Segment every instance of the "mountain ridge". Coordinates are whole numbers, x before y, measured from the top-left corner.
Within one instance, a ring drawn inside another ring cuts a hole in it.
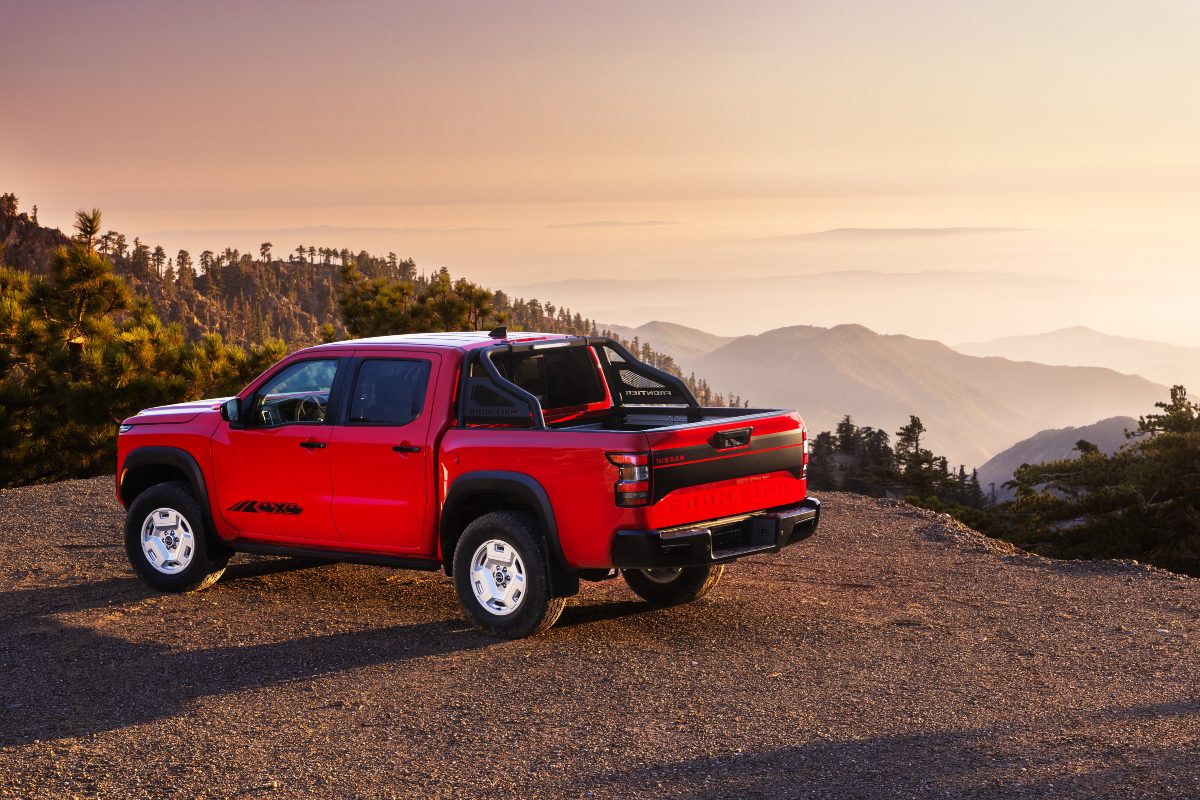
[[[1137,420],[1132,417],[1119,416],[1101,420],[1090,425],[1043,430],[997,454],[978,468],[978,479],[985,492],[994,491],[994,498],[997,503],[1013,498],[1012,490],[1004,488],[1003,484],[1010,480],[1018,467],[1024,464],[1036,464],[1049,461],[1078,458],[1079,454],[1075,449],[1077,441],[1084,440],[1096,445],[1104,454],[1112,454],[1126,442],[1125,431],[1137,429]]]
[[[1129,374],[1136,374],[1166,385],[1179,384],[1200,386],[1200,346],[1179,345],[1147,339],[1108,334],[1080,324],[1035,334],[1003,337],[954,345],[955,350],[969,355],[984,356],[1000,356],[1015,360],[1061,365],[1100,366]]]
[[[649,344],[655,350],[671,356],[682,366],[686,366],[689,362],[733,341],[737,337],[716,335],[700,329],[661,320],[654,320],[636,327],[608,324],[599,326],[602,330],[607,330],[629,340],[636,338]]]

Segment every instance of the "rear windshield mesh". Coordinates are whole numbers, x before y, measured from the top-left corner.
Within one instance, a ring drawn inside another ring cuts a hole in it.
[[[503,377],[536,397],[545,410],[582,406],[605,401],[605,392],[590,347],[575,346],[556,349],[521,351],[513,353],[495,353],[491,359]],[[482,364],[472,363],[470,377],[483,377],[487,373]],[[487,404],[473,396],[482,406]]]

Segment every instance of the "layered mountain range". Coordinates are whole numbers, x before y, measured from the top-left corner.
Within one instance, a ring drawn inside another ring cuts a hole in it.
[[[674,356],[684,369],[704,376],[715,389],[738,392],[755,406],[797,407],[812,430],[831,430],[842,416],[849,413],[857,423],[894,432],[915,413],[928,428],[925,445],[956,463],[977,467],[1010,446],[1043,430],[1090,423],[1095,420],[1146,413],[1167,396],[1167,386],[1103,367],[1061,366],[963,354],[939,342],[900,335],[880,335],[858,324],[830,327],[794,326],[724,341],[705,332],[678,326],[653,323],[630,330],[655,347]]]

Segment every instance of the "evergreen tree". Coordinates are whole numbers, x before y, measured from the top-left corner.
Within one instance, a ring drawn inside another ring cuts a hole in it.
[[[856,425],[854,424],[850,415],[845,415],[836,427],[836,437],[837,447],[840,452],[844,454],[853,454],[858,451],[859,443],[859,431]]]
[[[180,249],[176,257],[176,266],[178,273],[177,281],[180,287],[187,289],[193,288],[195,276],[192,259],[189,251]]]
[[[94,250],[95,244],[98,237],[101,225],[101,210],[94,207],[90,212],[81,210],[76,212],[74,226],[77,233],[76,239],[90,252]]]
[[[157,277],[162,277],[165,262],[167,257],[164,249],[160,244],[154,248],[151,257],[151,262],[153,267],[154,273]]]
[[[820,433],[810,441],[810,456],[808,474],[808,485],[810,489],[819,490],[831,490],[840,489],[841,485],[836,476],[834,459],[840,448],[834,435],[827,431]]]
[[[140,238],[135,237],[133,249],[130,255],[130,269],[133,275],[143,279],[147,278],[151,273],[151,268],[150,248],[145,244],[141,242]]]
[[[224,346],[219,337],[207,337],[198,344],[187,343],[178,325],[163,325],[146,301],[135,301],[124,279],[114,274],[112,264],[89,246],[95,241],[82,232],[76,243],[54,252],[51,275],[31,279],[28,274],[0,266],[0,388],[0,434],[6,457],[0,461],[0,486],[96,474],[109,470],[115,455],[116,423],[144,407],[200,397],[237,388],[283,354],[284,346],[277,342],[248,352]]]

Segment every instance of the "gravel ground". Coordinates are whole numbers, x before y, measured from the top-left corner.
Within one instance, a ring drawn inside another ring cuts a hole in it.
[[[585,585],[553,630],[537,639],[503,643],[481,637],[461,621],[450,581],[437,574],[239,556],[217,586],[192,596],[157,596],[132,577],[120,543],[122,517],[109,478],[0,491],[0,797],[574,797],[1069,798],[1200,797],[1200,582],[1127,562],[1057,563],[1020,553],[926,511],[850,495],[828,494],[819,535],[781,554],[738,562],[711,596],[690,606],[652,612],[618,581]]]

